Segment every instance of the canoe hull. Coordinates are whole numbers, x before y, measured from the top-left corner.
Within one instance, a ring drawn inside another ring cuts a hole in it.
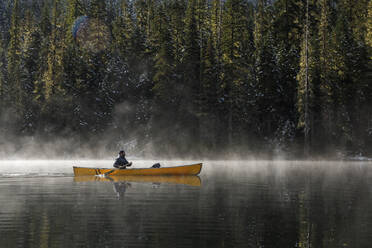
[[[118,169],[109,174],[110,176],[114,176],[137,175],[145,176],[164,175],[197,175],[200,173],[202,166],[202,162],[197,164],[188,165],[172,167],[152,168],[144,168],[122,169],[120,170]],[[73,167],[75,177],[76,176],[87,176],[98,175],[103,174],[112,170],[112,168],[95,168],[77,167]]]

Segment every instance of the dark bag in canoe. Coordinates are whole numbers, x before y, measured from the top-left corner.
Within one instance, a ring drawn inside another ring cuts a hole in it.
[[[161,167],[160,163],[156,163],[150,168],[160,168]]]

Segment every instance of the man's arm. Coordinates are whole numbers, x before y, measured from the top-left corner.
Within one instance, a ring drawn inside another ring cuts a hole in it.
[[[128,167],[132,165],[132,162],[128,162],[126,158],[122,158],[123,165],[128,166]]]
[[[123,165],[125,164],[125,162],[124,164],[122,160],[121,162],[121,158],[117,158],[114,163],[113,166],[113,167],[118,168]]]

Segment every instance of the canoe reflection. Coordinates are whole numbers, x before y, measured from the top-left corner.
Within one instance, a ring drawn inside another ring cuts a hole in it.
[[[197,176],[112,176],[108,177],[90,176],[75,176],[74,179],[75,182],[86,182],[93,181],[112,182],[116,182],[120,183],[129,182],[159,183],[180,184],[192,186],[196,186],[200,187],[201,185],[201,181],[199,177]]]

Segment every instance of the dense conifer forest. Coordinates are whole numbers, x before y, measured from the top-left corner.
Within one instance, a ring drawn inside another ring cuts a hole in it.
[[[139,156],[150,154],[180,156],[234,153],[239,155],[260,154],[322,155],[327,154],[372,155],[372,1],[364,0],[119,0],[0,0],[0,145],[4,154],[16,151],[29,142],[52,144],[54,140],[65,140],[64,152],[71,153],[82,147],[112,150],[123,146]],[[11,150],[8,143],[15,144]]]

